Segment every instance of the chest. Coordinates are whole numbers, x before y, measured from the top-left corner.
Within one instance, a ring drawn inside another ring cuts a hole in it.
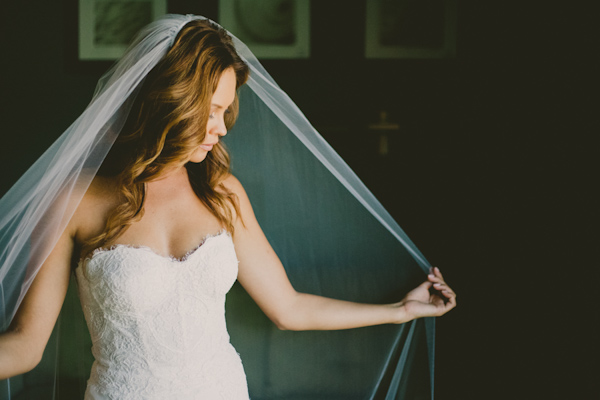
[[[151,248],[159,255],[180,258],[199,245],[205,237],[220,231],[224,228],[218,219],[188,187],[180,187],[168,193],[149,190],[144,201],[143,215],[141,219],[129,226],[127,230],[112,244],[124,244],[136,246],[146,246]]]

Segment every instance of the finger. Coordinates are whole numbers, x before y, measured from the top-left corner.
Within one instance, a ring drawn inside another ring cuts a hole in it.
[[[441,290],[446,290],[451,292],[454,293],[454,292],[445,282],[441,281],[442,282],[437,282],[433,283],[433,285],[436,289]]]
[[[436,289],[440,291],[444,289],[446,287],[441,283],[433,283],[433,287]]]
[[[444,315],[455,307],[455,303],[453,301],[449,300],[445,302],[444,301],[443,307],[443,311],[442,309],[441,315]]]
[[[456,307],[456,301],[455,297],[450,297],[442,302],[442,304],[440,304],[440,306],[443,310],[441,314],[442,315],[446,313],[455,307]]]
[[[454,296],[456,297],[456,293],[453,289],[446,285],[445,289],[444,290],[448,291],[450,293]]]
[[[433,286],[433,283],[428,281],[425,281],[418,286],[420,287],[424,287],[422,288],[428,289]]]
[[[437,289],[449,287],[442,279],[435,277],[437,278],[428,278],[428,281],[432,283],[434,287],[438,288]]]
[[[431,267],[429,271],[429,274],[441,279],[443,279],[443,276],[440,269],[437,267]]]
[[[442,283],[435,283],[432,285],[434,289],[440,293],[445,297],[448,298],[451,296],[456,296],[452,289],[447,286],[446,284]]]
[[[449,298],[447,304],[446,303],[447,307],[449,305],[451,306],[450,309],[456,307],[457,303],[456,300],[456,296],[453,296]]]
[[[440,282],[444,287],[445,290],[447,290],[455,295],[456,295],[453,289],[445,282]]]
[[[432,285],[434,289],[435,289],[441,292],[451,293],[454,294],[453,292],[447,285],[439,283],[436,283]]]

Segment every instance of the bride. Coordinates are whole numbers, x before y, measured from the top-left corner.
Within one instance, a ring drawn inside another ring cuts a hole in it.
[[[158,57],[157,64],[141,75],[143,83],[127,108],[120,132],[97,172],[84,166],[79,172],[90,179],[89,185],[73,185],[71,191],[60,192],[55,205],[48,206],[47,214],[66,204],[74,210],[59,217],[65,228],[47,243],[38,246],[43,259],[6,332],[0,335],[0,380],[31,370],[39,363],[63,303],[71,274],[74,270],[84,314],[92,337],[94,360],[85,399],[154,399],[173,398],[248,399],[248,389],[240,358],[229,341],[224,314],[225,295],[236,279],[277,327],[283,330],[338,330],[384,324],[401,324],[418,318],[443,315],[456,306],[456,296],[436,267],[432,269],[425,280],[397,303],[371,304],[341,300],[295,291],[282,264],[259,225],[243,185],[229,171],[229,157],[221,141],[235,121],[238,113],[238,90],[248,80],[249,66],[238,54],[227,32],[208,20],[194,17],[166,16],[138,39],[137,50],[144,56]],[[161,43],[167,40],[167,54],[156,56],[146,42]],[[131,66],[122,61],[119,79],[133,80],[127,72]],[[52,234],[36,234],[37,224],[31,236],[47,237]],[[116,86],[115,77],[106,84]],[[114,135],[115,123],[107,132]]]

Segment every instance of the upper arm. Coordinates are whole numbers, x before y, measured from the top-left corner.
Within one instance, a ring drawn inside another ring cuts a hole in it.
[[[269,243],[256,219],[247,195],[240,182],[234,176],[229,176],[224,182],[225,187],[235,194],[238,198],[240,215],[236,216],[234,238],[234,242],[239,264],[238,280],[269,318],[279,325],[285,316],[286,310],[293,301],[297,293],[292,286],[281,262]]]
[[[79,206],[43,262],[25,295],[11,323],[9,329],[22,345],[22,355],[31,361],[36,359],[39,361],[56,322],[65,298],[70,278],[73,257],[76,247],[76,236],[82,215]],[[66,201],[75,201],[77,196],[73,196]],[[42,249],[35,250],[39,252],[45,250],[42,243]],[[58,200],[56,204],[65,205]]]
[[[74,248],[74,241],[73,236],[67,228],[61,236],[46,260],[41,267],[22,301],[9,329],[20,334],[27,343],[27,348],[32,352],[30,357],[40,358],[46,345],[55,324],[67,291],[70,276],[72,255]]]

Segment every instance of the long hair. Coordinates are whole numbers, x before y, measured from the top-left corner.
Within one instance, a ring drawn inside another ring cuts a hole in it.
[[[82,253],[87,254],[92,250],[111,242],[142,217],[145,183],[155,179],[170,167],[183,164],[205,139],[211,100],[223,72],[230,67],[235,71],[238,88],[247,81],[249,68],[236,52],[231,39],[225,30],[207,20],[194,20],[185,25],[178,34],[171,49],[148,75],[142,85],[119,137],[98,173],[116,178],[122,202],[110,213],[103,232],[83,244]],[[227,230],[233,232],[233,215],[239,211],[235,196],[220,183],[229,172],[229,156],[222,143],[217,143],[201,164],[186,164],[192,186],[197,196]],[[228,129],[232,127],[238,115],[238,100],[237,95],[227,114],[225,122]]]

